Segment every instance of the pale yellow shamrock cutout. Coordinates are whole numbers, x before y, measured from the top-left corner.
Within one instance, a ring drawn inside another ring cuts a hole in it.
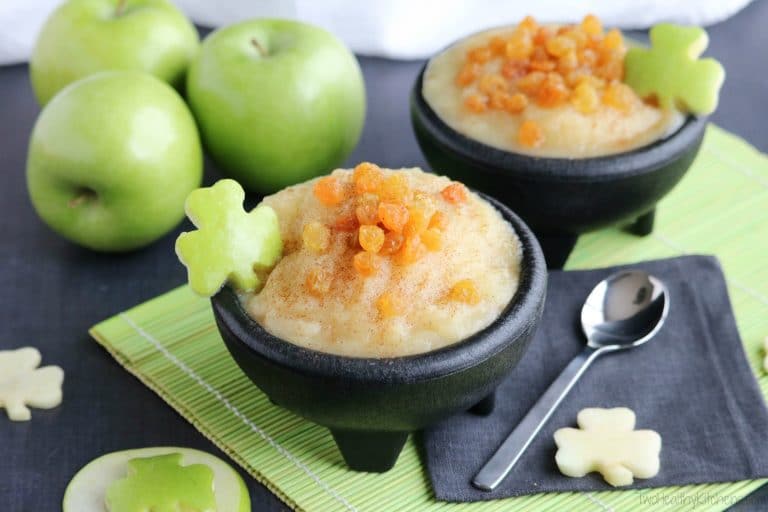
[[[277,216],[272,208],[262,205],[247,213],[243,208],[244,190],[235,180],[225,179],[219,181],[211,187],[197,189],[189,194],[185,204],[186,214],[198,229],[194,231],[182,233],[176,241],[176,253],[182,263],[187,267],[189,284],[193,291],[202,296],[211,296],[217,293],[227,281],[241,291],[255,290],[263,284],[259,274],[275,265],[282,253],[282,244]]]
[[[0,351],[0,408],[5,408],[9,418],[14,421],[28,421],[31,417],[31,412],[27,406],[46,409],[58,406],[62,400],[62,386],[64,375],[63,369],[55,366],[38,367],[41,362],[41,354],[36,348],[26,347],[15,350],[8,350]]]
[[[558,450],[556,454],[556,462],[562,474],[572,477],[582,477],[593,471],[601,473],[605,480],[613,486],[625,486],[633,483],[633,477],[648,478],[655,476],[659,472],[660,462],[661,438],[657,432],[649,430],[635,430],[635,413],[627,408],[604,409],[600,408],[586,408],[579,412],[577,420],[580,429],[563,428],[556,431],[554,437]]]
[[[719,92],[725,77],[725,72],[721,64],[712,58],[698,59],[708,45],[708,35],[702,28],[663,23],[652,27],[650,31],[651,48],[636,47],[629,50],[625,57],[625,82],[640,96],[644,98],[655,96],[662,108],[676,107],[683,111],[701,115],[711,114],[717,107]]]

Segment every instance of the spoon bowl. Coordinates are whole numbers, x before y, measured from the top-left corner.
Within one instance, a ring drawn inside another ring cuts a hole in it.
[[[540,430],[566,395],[591,363],[601,354],[636,347],[649,341],[663,326],[669,310],[669,295],[666,286],[658,279],[640,270],[627,270],[612,275],[597,284],[585,301],[581,311],[582,328],[587,340],[587,346],[565,368],[472,480],[474,486],[482,490],[493,491],[512,469]]]
[[[642,271],[636,270],[629,270],[614,274],[599,283],[588,296],[581,311],[581,325],[589,346],[596,349],[613,350],[625,349],[642,345],[653,337],[662,326],[669,310],[669,302],[666,288],[660,280]]]

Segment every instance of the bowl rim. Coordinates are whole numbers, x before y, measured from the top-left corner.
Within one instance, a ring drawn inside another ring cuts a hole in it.
[[[511,175],[538,180],[585,182],[609,181],[649,173],[677,159],[699,140],[708,120],[707,116],[686,115],[682,123],[675,131],[649,144],[625,152],[592,157],[578,158],[548,157],[529,155],[501,149],[481,142],[465,135],[451,127],[440,118],[423,96],[423,76],[434,56],[424,63],[415,80],[411,95],[411,119],[414,130],[418,133],[417,123],[421,124],[426,132],[433,137],[433,143],[474,167],[484,169],[488,174]],[[458,39],[445,48],[458,44]]]
[[[517,290],[499,316],[488,326],[463,340],[436,350],[418,354],[386,358],[354,357],[332,354],[311,349],[294,344],[272,335],[246,313],[235,291],[227,285],[211,298],[212,308],[220,329],[223,325],[237,341],[255,355],[282,367],[306,375],[324,378],[339,378],[375,384],[388,383],[408,383],[433,379],[456,373],[485,361],[506,348],[509,343],[519,342],[519,335],[539,321],[546,294],[547,271],[544,256],[537,240],[528,226],[507,206],[485,194],[477,194],[492,204],[512,226],[520,242],[522,253],[520,275]]]

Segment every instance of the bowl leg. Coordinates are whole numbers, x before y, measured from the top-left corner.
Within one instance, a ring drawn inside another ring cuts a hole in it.
[[[574,247],[578,239],[578,235],[567,233],[535,233],[543,251],[548,269],[562,269]]]
[[[345,461],[351,470],[369,472],[385,472],[393,467],[401,451],[408,436],[408,432],[385,432],[363,431],[340,430],[330,429],[335,441]]]
[[[634,222],[626,228],[629,232],[638,236],[646,236],[651,234],[653,230],[655,217],[655,208],[637,218]]]
[[[492,413],[495,407],[496,391],[494,391],[488,395],[469,409],[469,411],[477,415],[486,416]]]

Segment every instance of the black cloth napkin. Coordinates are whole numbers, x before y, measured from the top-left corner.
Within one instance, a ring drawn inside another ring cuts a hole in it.
[[[554,430],[575,425],[577,413],[584,407],[629,407],[636,412],[638,429],[653,429],[662,436],[661,469],[656,477],[639,481],[624,489],[743,480],[768,476],[768,411],[745,356],[729,301],[725,280],[717,259],[709,256],[686,256],[606,269],[550,272],[544,316],[537,333],[522,361],[498,389],[495,412],[486,417],[464,412],[423,432],[426,462],[437,500],[468,502],[543,492],[576,491],[599,491],[613,489],[596,472],[583,478],[569,478],[560,474],[555,463]],[[659,333],[643,346],[598,358],[578,382],[501,485],[493,493],[476,490],[470,480],[570,360],[585,347],[578,316],[584,300],[597,282],[622,268],[642,268],[662,280],[668,287],[671,299],[669,317]]]

